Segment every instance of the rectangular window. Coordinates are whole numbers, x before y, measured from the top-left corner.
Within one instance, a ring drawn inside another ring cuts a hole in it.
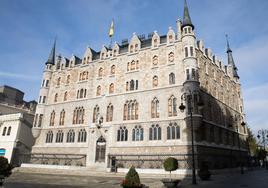
[[[190,56],[194,57],[192,56],[194,56],[193,50],[193,47],[190,47]]]
[[[185,47],[185,56],[187,59],[188,55],[188,49],[189,48]]]
[[[43,96],[43,100],[42,103],[44,104],[46,101],[46,96]]]
[[[38,123],[38,127],[41,127],[43,116],[43,114],[40,114],[39,117]]]
[[[186,69],[186,72],[187,80],[190,80],[190,74],[189,69]]]

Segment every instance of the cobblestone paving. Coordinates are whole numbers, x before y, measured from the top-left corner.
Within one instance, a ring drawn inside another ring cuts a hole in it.
[[[6,181],[4,188],[120,188],[120,181],[124,178],[120,177],[109,177],[87,176],[54,175],[48,174],[34,174],[18,172],[14,172]],[[256,170],[252,171],[248,171],[243,175],[236,173],[229,173],[225,175],[216,175],[211,177],[213,178],[209,181],[202,181],[198,180],[198,185],[191,185],[191,179],[189,178],[183,179],[183,180],[180,186],[182,188],[193,188],[191,187],[209,188],[264,188],[268,187],[268,170]],[[164,188],[159,178],[154,177],[152,178],[141,178],[142,183],[152,188]]]

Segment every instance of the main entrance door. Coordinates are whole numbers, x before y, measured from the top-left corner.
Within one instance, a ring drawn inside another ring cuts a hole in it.
[[[104,137],[102,136],[100,137],[99,138],[96,143],[96,152],[95,161],[98,162],[105,162],[105,158],[106,146],[106,141]]]

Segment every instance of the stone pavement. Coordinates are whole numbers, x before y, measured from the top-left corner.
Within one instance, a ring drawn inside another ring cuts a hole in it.
[[[36,174],[21,172],[14,172],[6,181],[4,188],[63,188],[61,187],[68,188],[120,188],[120,183],[123,178],[117,175],[111,175],[110,177],[98,176],[98,173],[94,176],[76,176],[66,175],[44,174]],[[259,170],[249,171],[242,175],[238,173],[234,173],[232,172],[225,175],[216,175],[211,177],[213,178],[209,181],[200,181],[198,178],[198,185],[191,185],[191,178],[184,178],[181,183],[180,187],[185,188],[199,187],[202,188],[239,188],[243,187],[250,188],[264,188],[268,187],[268,170],[258,169]],[[161,177],[152,176],[152,177],[141,178],[141,182],[151,188],[163,188],[161,181]]]

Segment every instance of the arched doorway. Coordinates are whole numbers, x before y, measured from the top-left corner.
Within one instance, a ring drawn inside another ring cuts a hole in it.
[[[105,162],[106,145],[106,141],[104,137],[102,136],[100,137],[99,138],[96,143],[96,149],[95,162]]]

